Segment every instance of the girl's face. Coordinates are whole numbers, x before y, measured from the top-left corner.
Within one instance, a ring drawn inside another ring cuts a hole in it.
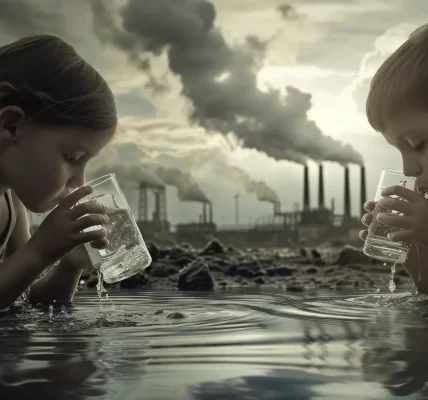
[[[404,175],[413,176],[417,178],[416,181],[418,187],[423,190],[428,190],[428,112],[413,110],[409,109],[403,111],[396,115],[387,122],[385,130],[382,133],[386,140],[400,151],[402,158]]]
[[[0,137],[0,186],[12,189],[23,203],[26,208],[35,213],[43,213],[52,209],[75,188],[85,184],[85,169],[89,160],[96,155],[110,142],[114,135],[115,128],[104,130],[96,131],[85,128],[50,127],[24,123],[16,128],[15,136],[10,138]]]

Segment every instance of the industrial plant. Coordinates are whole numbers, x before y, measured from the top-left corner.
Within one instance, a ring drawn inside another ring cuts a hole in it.
[[[311,209],[310,202],[309,167],[304,165],[303,174],[303,205],[302,210],[282,211],[279,203],[273,204],[272,217],[268,221],[257,223],[250,227],[237,226],[219,229],[213,221],[213,207],[211,201],[201,201],[202,209],[198,222],[178,224],[172,227],[167,218],[166,199],[166,191],[164,186],[141,184],[139,190],[139,201],[137,223],[146,241],[154,240],[172,243],[179,243],[186,242],[196,247],[204,246],[208,240],[215,238],[226,244],[241,248],[252,247],[284,247],[302,244],[313,245],[328,242],[354,243],[358,241],[358,232],[361,228],[360,219],[351,216],[351,200],[349,166],[344,166],[344,208],[342,213],[336,213],[333,200],[329,209],[326,205],[324,190],[324,166],[320,163],[318,179],[318,202],[317,207]],[[363,214],[363,205],[366,200],[366,187],[365,166],[360,167],[360,195],[361,215]],[[154,196],[154,210],[151,216],[148,215],[148,206],[149,196]]]

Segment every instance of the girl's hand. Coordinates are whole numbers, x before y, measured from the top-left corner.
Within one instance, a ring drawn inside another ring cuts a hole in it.
[[[389,234],[388,237],[391,241],[413,242],[428,246],[428,200],[415,191],[399,186],[386,187],[382,192],[382,196],[397,196],[396,198],[384,197],[378,202],[382,207],[396,212],[397,213],[382,212],[378,214],[376,218],[378,222],[388,226],[400,229],[401,230]]]
[[[76,205],[79,200],[92,193],[92,188],[88,186],[84,186],[69,194],[45,219],[31,238],[28,243],[33,248],[33,252],[40,257],[40,262],[46,265],[52,264],[64,257],[77,247],[86,243],[90,243],[95,247],[99,249],[107,246],[106,232],[105,228],[83,232],[84,229],[99,225],[103,225],[108,222],[108,218],[106,214],[106,208],[102,205],[95,202],[87,202]]]

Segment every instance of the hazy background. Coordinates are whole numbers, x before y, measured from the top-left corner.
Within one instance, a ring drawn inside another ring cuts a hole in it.
[[[364,107],[370,79],[382,61],[402,43],[414,29],[423,23],[428,7],[426,0],[298,0],[289,3],[273,0],[215,0],[210,3],[197,0],[129,0],[125,1],[83,0],[0,0],[0,46],[27,34],[48,33],[59,35],[72,44],[83,57],[102,73],[114,91],[118,105],[120,125],[117,140],[93,164],[92,171],[103,165],[109,170],[129,164],[149,179],[159,173],[155,166],[173,167],[190,174],[195,183],[192,187],[180,187],[182,198],[197,200],[202,195],[213,201],[214,219],[219,224],[234,224],[234,195],[240,192],[240,223],[248,223],[273,212],[271,201],[279,200],[284,211],[302,202],[303,176],[302,163],[307,161],[311,169],[311,204],[317,206],[317,161],[324,161],[326,203],[334,197],[338,211],[343,209],[343,164],[351,162],[352,209],[355,216],[359,210],[359,162],[367,166],[368,196],[374,193],[382,167],[401,168],[399,153],[387,144],[366,122]],[[168,186],[168,218],[173,223],[197,220],[202,207],[196,202],[181,202],[176,187]],[[136,192],[127,188],[127,194],[136,212]],[[275,94],[266,92],[277,89]]]

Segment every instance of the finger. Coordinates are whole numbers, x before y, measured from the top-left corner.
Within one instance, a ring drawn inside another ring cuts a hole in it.
[[[368,233],[368,231],[366,230],[361,230],[359,233],[359,238],[364,241],[366,240]]]
[[[69,194],[65,199],[63,199],[57,208],[64,210],[70,209],[72,207],[80,200],[86,196],[92,193],[93,191],[92,187],[88,186],[84,186]]]
[[[397,215],[396,214],[386,213],[379,213],[376,218],[377,221],[385,225],[402,229],[411,229],[414,225],[414,219],[410,217]]]
[[[410,202],[396,198],[386,197],[384,197],[379,201],[379,205],[387,209],[394,210],[407,215],[412,215],[412,214],[414,210],[414,206]]]
[[[109,244],[109,241],[105,238],[101,239],[99,239],[91,242],[91,247],[93,247],[95,249],[101,250],[106,248]]]
[[[93,201],[89,201],[89,202],[82,203],[77,205],[71,209],[69,213],[70,217],[72,220],[76,220],[87,214],[106,214],[106,210],[107,210],[105,206],[99,203]]]
[[[371,213],[367,213],[366,215],[365,213],[361,219],[361,222],[365,225],[367,226],[370,225],[373,220],[373,214]]]
[[[103,225],[108,223],[109,219],[107,215],[95,214],[90,214],[82,217],[73,222],[72,227],[73,232],[79,232],[87,228],[99,225]]]
[[[414,234],[413,230],[409,229],[399,231],[388,234],[388,239],[394,242],[403,242],[412,241],[412,238],[414,238]]]
[[[107,234],[107,232],[105,228],[100,228],[100,229],[83,232],[82,232],[75,234],[75,241],[79,244],[89,243],[92,242],[101,240],[106,238]]]
[[[372,201],[368,201],[366,202],[365,202],[363,206],[365,210],[369,212],[373,211],[376,205],[376,202]]]
[[[420,200],[421,199],[421,195],[420,195],[415,191],[409,189],[398,185],[394,185],[396,186],[391,186],[386,188],[382,190],[381,195],[384,196],[397,196],[402,198],[410,202],[415,202]]]

